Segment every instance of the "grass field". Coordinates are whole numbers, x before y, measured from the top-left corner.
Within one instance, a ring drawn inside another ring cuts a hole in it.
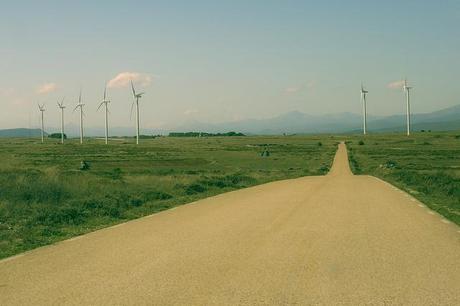
[[[284,137],[230,137],[174,138],[166,137],[143,140],[140,146],[133,145],[133,139],[112,141],[107,147],[99,140],[93,139],[83,145],[72,139],[64,145],[57,144],[55,139],[42,144],[37,140],[11,139],[0,139],[0,259],[5,257],[114,224],[146,215],[216,194],[271,181],[308,175],[318,175],[328,173],[339,139],[331,136],[311,137],[288,136]],[[271,154],[268,158],[259,156],[267,143]],[[83,171],[79,169],[81,161],[87,161],[90,166],[89,170]]]
[[[180,138],[168,137],[143,140],[140,146],[133,145],[133,139],[119,139],[106,146],[99,140],[92,139],[82,146],[72,139],[63,146],[50,139],[44,145],[35,140],[13,139],[0,139],[0,259],[5,257],[104,227],[153,213],[213,195],[266,182],[309,175],[320,175],[328,172],[339,140],[347,140],[351,167],[356,174],[370,174],[381,178],[407,191],[450,220],[460,224],[460,133],[419,133],[408,138],[402,135],[337,136],[239,137]],[[259,156],[267,144],[271,154],[268,158]],[[89,170],[79,170],[81,160],[90,164]]]
[[[442,215],[460,225],[460,132],[455,133],[417,133],[410,137],[399,135],[376,135],[349,137],[348,142],[349,158],[354,174],[369,174],[383,179],[408,192]]]

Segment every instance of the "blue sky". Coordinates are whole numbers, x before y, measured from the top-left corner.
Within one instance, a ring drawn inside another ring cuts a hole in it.
[[[0,128],[33,125],[38,125],[37,102],[46,103],[48,124],[57,126],[59,118],[56,100],[65,95],[69,108],[75,105],[80,86],[87,109],[87,123],[96,126],[102,124],[102,114],[95,112],[105,83],[119,76],[109,89],[112,102],[112,125],[127,126],[134,124],[129,117],[131,98],[123,78],[134,78],[138,86],[147,92],[142,102],[143,127],[171,126],[186,120],[217,122],[249,118],[263,118],[294,110],[315,114],[334,112],[360,112],[359,87],[362,80],[369,91],[369,112],[376,115],[404,113],[403,90],[388,87],[406,76],[413,85],[413,108],[415,112],[427,112],[460,103],[460,59],[460,1],[286,1],[19,1],[2,3],[0,14],[0,70],[0,102],[3,106],[0,116]],[[77,122],[77,114],[72,114],[69,109],[68,122]]]

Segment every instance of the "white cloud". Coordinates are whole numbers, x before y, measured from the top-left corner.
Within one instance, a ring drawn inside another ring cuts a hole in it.
[[[0,88],[0,95],[7,97],[9,97],[13,95],[14,91],[14,89],[12,88]]]
[[[287,87],[285,90],[286,93],[294,93],[299,91],[300,89],[300,87]]]
[[[36,93],[39,94],[47,94],[56,91],[57,87],[57,84],[55,83],[45,83],[37,88]]]
[[[138,85],[145,87],[146,86],[150,85],[152,81],[152,76],[148,74],[135,72],[121,72],[108,82],[108,87],[111,88],[120,88],[129,86],[131,80]]]
[[[387,83],[387,88],[394,89],[402,89],[404,85],[405,80],[401,80],[399,81],[395,81],[388,84]]]
[[[316,86],[316,82],[314,81],[309,81],[309,82],[302,84],[298,86],[292,86],[285,88],[285,93],[291,94],[296,93],[302,91],[306,89],[312,89]]]
[[[184,115],[188,116],[198,113],[199,111],[195,109],[190,109],[185,111],[184,110]]]

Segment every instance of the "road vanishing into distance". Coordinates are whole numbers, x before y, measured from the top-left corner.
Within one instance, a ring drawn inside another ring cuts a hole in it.
[[[371,176],[353,176],[349,168],[345,144],[340,144],[331,172],[325,177],[308,177],[271,183],[220,195],[35,250],[0,262],[0,305],[285,305],[460,305],[460,228],[427,209],[424,205],[389,184]]]

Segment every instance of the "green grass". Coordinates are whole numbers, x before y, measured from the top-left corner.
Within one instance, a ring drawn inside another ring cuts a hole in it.
[[[113,141],[107,146],[94,139],[83,145],[72,139],[63,146],[50,139],[43,145],[37,140],[11,139],[0,139],[0,258],[2,258],[111,225],[157,212],[202,198],[233,190],[276,180],[328,173],[339,139],[331,136],[313,137],[290,136],[286,137],[250,137],[172,138],[164,137],[145,140],[138,146],[133,144],[133,139]],[[90,169],[85,171],[78,170],[82,159],[90,164]],[[260,157],[261,152],[267,144],[271,153],[270,157]]]
[[[358,136],[348,137],[348,147],[350,163],[354,174],[368,174],[381,178],[410,193],[431,208],[447,218],[460,225],[460,132],[454,133],[417,133],[409,137],[397,134]]]

